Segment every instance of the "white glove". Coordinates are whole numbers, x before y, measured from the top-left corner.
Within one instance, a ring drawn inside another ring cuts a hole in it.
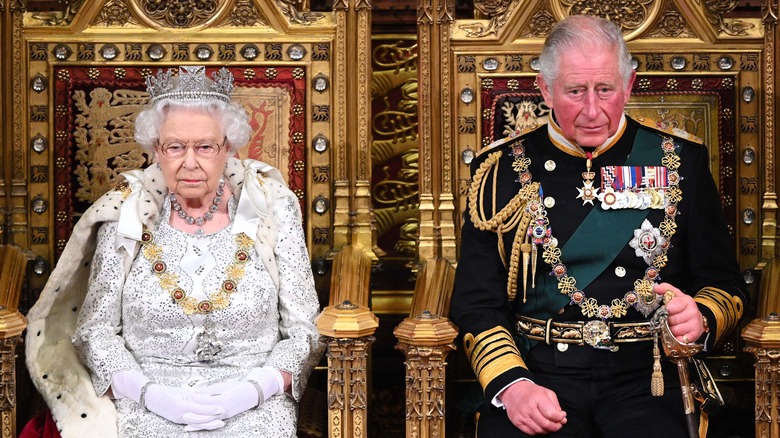
[[[212,402],[212,398],[198,394],[193,389],[172,387],[155,384],[150,384],[147,388],[144,398],[145,408],[170,421],[181,424],[198,424],[198,430],[203,429],[212,430],[224,426],[224,422],[220,418],[224,410]],[[111,387],[115,399],[128,398],[140,404],[143,389],[151,380],[141,372],[127,370],[115,373],[112,377]]]
[[[284,387],[283,377],[279,371],[270,367],[254,368],[242,381],[219,383],[194,389],[197,393],[212,396],[212,403],[221,406],[225,411],[221,418],[226,419],[253,408],[259,405],[272,396],[283,393]]]
[[[211,430],[224,426],[223,418],[226,410],[214,402],[213,398],[196,393],[193,389],[172,387],[152,383],[148,388],[144,398],[145,406],[148,410],[172,422],[182,424],[197,426],[197,430],[204,429]]]
[[[140,371],[132,370],[126,370],[125,371],[115,372],[112,376],[111,388],[115,399],[128,398],[139,404],[142,387],[151,380]]]

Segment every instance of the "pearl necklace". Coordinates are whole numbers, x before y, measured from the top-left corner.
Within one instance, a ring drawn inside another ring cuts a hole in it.
[[[212,204],[207,211],[202,217],[196,218],[189,215],[183,208],[177,200],[175,195],[172,191],[169,196],[172,203],[172,206],[180,218],[184,219],[187,223],[191,225],[195,224],[199,227],[195,234],[200,235],[204,234],[203,228],[202,228],[206,221],[213,219],[215,211],[217,211],[222,199],[224,192],[224,184],[225,186],[224,178],[221,178]]]
[[[559,292],[569,296],[572,304],[578,305],[581,309],[582,314],[590,318],[597,316],[603,320],[625,316],[628,308],[633,307],[646,316],[660,306],[662,297],[653,292],[653,284],[660,276],[660,270],[667,265],[667,253],[671,245],[671,238],[676,230],[677,203],[682,199],[682,193],[679,187],[679,173],[680,159],[676,152],[677,147],[671,137],[662,137],[661,147],[664,153],[661,163],[668,168],[672,175],[669,179],[669,187],[666,192],[665,218],[659,227],[661,235],[666,239],[662,247],[661,253],[652,259],[642,278],[635,281],[633,290],[626,292],[622,298],[613,299],[610,304],[599,304],[595,298],[586,296],[584,291],[576,287],[576,279],[568,275],[566,266],[561,260],[562,252],[558,245],[557,239],[553,237],[546,210],[541,198],[529,202],[525,210],[533,218],[526,233],[531,239],[534,248],[539,245],[543,246],[542,259],[552,267],[552,273],[557,279]],[[523,188],[531,183],[532,176],[529,170],[531,160],[525,156],[525,149],[521,141],[513,147],[512,154],[514,158],[513,168],[518,174],[518,180]]]

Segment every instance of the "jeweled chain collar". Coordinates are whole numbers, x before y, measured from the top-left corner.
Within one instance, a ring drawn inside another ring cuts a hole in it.
[[[187,292],[178,285],[178,275],[169,271],[164,259],[164,251],[162,246],[156,243],[154,233],[145,227],[142,234],[142,247],[141,252],[152,265],[152,271],[158,278],[160,286],[183,310],[185,314],[206,314],[227,308],[230,304],[230,297],[237,289],[238,284],[245,274],[245,266],[250,257],[250,251],[254,241],[245,234],[241,232],[234,237],[237,247],[232,263],[225,268],[226,278],[222,283],[220,290],[214,292],[209,295],[208,299],[199,301],[193,297],[189,296]]]
[[[559,292],[569,296],[572,304],[580,306],[582,314],[589,318],[597,316],[603,320],[611,318],[620,318],[626,315],[628,307],[632,306],[646,317],[661,305],[662,297],[653,292],[653,283],[660,278],[660,271],[668,263],[667,253],[671,245],[671,238],[676,230],[677,205],[683,197],[679,185],[680,177],[669,178],[669,186],[666,191],[665,216],[659,227],[661,233],[665,238],[661,253],[652,259],[642,278],[635,281],[633,290],[626,292],[622,298],[613,299],[610,304],[599,304],[595,298],[587,296],[583,290],[577,288],[575,278],[568,275],[567,268],[561,259],[562,255],[557,239],[553,236],[540,190],[539,198],[529,202],[525,209],[533,219],[526,232],[533,244],[543,246],[542,259],[552,267],[552,274],[557,278]],[[532,181],[530,169],[531,160],[525,156],[525,149],[521,140],[514,145],[511,155],[514,157],[513,168],[518,174],[518,181],[524,187]],[[672,138],[662,136],[661,147],[664,154],[660,162],[676,175],[680,165],[680,159],[677,153],[677,147]]]

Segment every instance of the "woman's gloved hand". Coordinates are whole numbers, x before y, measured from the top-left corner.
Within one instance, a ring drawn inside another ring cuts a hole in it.
[[[198,430],[212,430],[224,426],[224,422],[220,419],[224,414],[224,409],[215,403],[212,397],[199,394],[188,388],[179,388],[150,383],[150,379],[141,372],[125,370],[115,373],[112,377],[111,388],[115,399],[128,398],[139,404],[143,402],[145,408],[154,413],[174,423],[192,425],[196,425]]]
[[[212,397],[212,403],[224,408],[225,412],[221,418],[226,419],[253,408],[259,405],[272,396],[283,393],[284,382],[281,373],[277,370],[270,367],[255,368],[240,381],[219,383],[194,389],[197,393]]]
[[[192,388],[181,388],[152,384],[148,388],[144,398],[145,406],[148,410],[174,423],[196,426],[200,429],[212,430],[224,426],[225,409],[214,402],[213,398],[196,393]]]

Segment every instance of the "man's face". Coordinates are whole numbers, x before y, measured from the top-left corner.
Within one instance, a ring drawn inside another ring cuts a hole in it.
[[[625,88],[619,69],[616,50],[591,47],[580,50],[565,50],[558,62],[558,76],[551,84],[540,75],[537,79],[540,89],[548,106],[554,110],[555,117],[566,139],[579,146],[594,147],[602,145],[608,138],[616,133],[622,116],[624,107],[630,96],[630,90],[635,78],[633,70]]]

